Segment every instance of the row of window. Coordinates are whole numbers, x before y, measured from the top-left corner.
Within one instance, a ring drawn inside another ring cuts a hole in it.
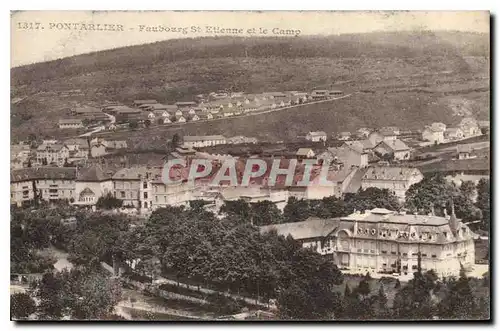
[[[362,253],[375,253],[375,250],[362,249],[358,248],[357,251],[357,252]],[[401,252],[391,251],[390,254],[395,255],[400,255],[404,257],[408,257],[408,253],[404,252],[403,253]],[[388,251],[382,249],[381,254],[389,254]],[[421,257],[428,257],[428,254],[426,253],[422,253]],[[435,254],[431,254],[429,255],[433,258],[435,258],[438,256]],[[412,256],[414,257],[418,257],[418,253],[413,253]]]

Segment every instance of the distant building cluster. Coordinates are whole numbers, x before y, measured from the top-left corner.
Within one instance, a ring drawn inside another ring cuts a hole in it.
[[[489,133],[489,129],[490,125],[489,121],[477,121],[471,117],[467,117],[462,119],[460,123],[455,127],[449,127],[445,124],[437,122],[430,125],[426,126],[422,132],[422,140],[434,144],[439,144],[447,142],[469,138],[480,135],[484,133]]]
[[[73,117],[60,119],[57,126],[61,129],[75,129],[87,127],[91,123],[105,125],[106,129],[113,130],[128,127],[129,123],[134,122],[147,125],[163,125],[219,119],[253,113],[263,112],[302,104],[310,102],[325,100],[342,96],[342,91],[317,90],[309,92],[294,91],[276,92],[266,92],[254,94],[249,94],[242,92],[234,92],[230,93],[222,92],[213,92],[206,95],[196,95],[196,101],[181,101],[171,104],[164,104],[154,99],[146,99],[134,100],[130,106],[117,102],[106,102],[100,108],[88,106],[73,108],[70,113]]]
[[[81,138],[72,138],[63,141],[53,140],[44,140],[36,147],[29,144],[22,143],[11,145],[11,169],[18,169],[30,167],[50,166],[57,167],[62,167],[69,164],[80,164],[90,158],[96,158],[107,154],[113,151],[128,148],[127,142],[123,140],[107,140],[100,138],[87,139]]]

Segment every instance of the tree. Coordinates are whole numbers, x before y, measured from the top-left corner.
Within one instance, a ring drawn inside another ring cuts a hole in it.
[[[303,199],[298,199],[294,197],[290,197],[288,200],[283,212],[284,220],[287,222],[298,222],[305,221],[310,215],[309,205],[307,200]]]
[[[399,289],[401,288],[401,284],[399,280],[399,279],[396,278],[395,286],[394,287],[395,289]]]
[[[220,213],[224,213],[228,215],[238,216],[242,222],[246,222],[251,223],[252,221],[252,214],[250,206],[246,201],[242,199],[231,201],[224,201],[223,205],[220,209]]]
[[[130,121],[129,124],[129,128],[133,130],[137,129],[138,127],[139,126],[137,121],[133,120],[134,121]]]
[[[474,196],[476,191],[476,185],[471,181],[465,181],[461,183],[460,190],[462,194],[462,195],[471,201],[473,201]]]
[[[11,319],[23,319],[28,317],[32,314],[36,312],[36,306],[35,301],[31,298],[29,294],[25,293],[16,293],[10,296],[11,304]]]
[[[347,283],[346,285],[342,301],[341,309],[337,313],[337,317],[340,319],[347,319],[347,320],[359,318],[360,313],[359,310],[360,306],[360,302],[357,294],[353,293]]]
[[[490,187],[490,180],[482,178],[478,183],[477,188],[477,199],[476,206],[481,210],[482,218],[482,225],[484,229],[489,229],[490,223],[491,212],[490,201],[490,194],[491,196]]]
[[[350,212],[345,202],[341,199],[332,196],[330,197],[326,197],[319,201],[319,204],[313,206],[310,202],[311,208],[311,214],[317,217],[324,218],[331,218],[345,216],[349,214]]]
[[[110,192],[104,196],[101,196],[98,200],[95,206],[99,209],[108,209],[108,210],[122,207],[123,201],[117,198],[115,198]]]
[[[414,278],[410,280],[406,286],[401,288],[396,295],[394,301],[393,308],[395,315],[392,317],[406,319],[432,319],[436,314],[435,302],[433,299],[433,293],[437,288],[437,284],[436,282],[438,278],[435,272],[431,270],[423,274],[419,265],[418,271],[414,273]]]
[[[470,283],[470,278],[466,277],[465,271],[462,266],[458,280],[452,278],[447,284],[447,292],[446,296],[439,304],[439,316],[444,319],[471,319],[479,317],[477,313],[479,307],[478,303],[473,294]]]
[[[362,298],[363,298],[367,297],[370,293],[371,291],[369,282],[371,278],[369,274],[370,273],[367,273],[360,282],[357,288],[355,289],[354,293],[355,293],[362,296]]]
[[[76,264],[99,267],[99,262],[104,260],[110,262],[114,254],[120,254],[121,250],[119,245],[120,239],[129,228],[129,219],[122,215],[108,215],[96,213],[82,215],[78,221],[76,230],[68,249],[70,261]]]
[[[380,160],[390,162],[394,161],[395,156],[393,152],[385,153],[383,154],[379,152],[375,152],[375,154]]]
[[[406,207],[411,211],[426,214],[433,211],[438,215],[443,215],[442,210],[447,207],[452,199],[460,195],[460,193],[457,188],[445,180],[442,174],[438,173],[425,176],[423,180],[411,186],[406,193]]]
[[[65,271],[52,274],[48,273],[44,275],[41,281],[33,284],[32,291],[35,296],[40,302],[38,309],[39,316],[45,319],[59,319],[65,315],[69,316],[73,319],[80,319],[84,320],[93,319],[99,319],[111,314],[121,295],[120,285],[113,279],[109,279],[100,273],[89,269],[76,267],[70,271]]]
[[[50,273],[45,273],[41,280],[32,285],[32,293],[39,301],[37,312],[42,319],[60,319],[64,314],[64,306],[63,283],[61,278],[54,274]]]
[[[358,193],[354,193],[346,194],[344,200],[349,213],[352,213],[354,210],[361,211],[367,210],[375,208],[385,208],[391,210],[396,210],[396,211],[400,209],[400,205],[397,198],[394,193],[386,189],[382,189],[371,187],[364,190],[360,190]]]
[[[190,208],[195,211],[203,211],[205,205],[209,204],[209,202],[205,200],[190,200],[189,203]]]
[[[341,299],[337,292],[334,291],[334,284],[340,285],[343,281],[343,276],[336,266],[322,256],[309,250],[299,249],[294,255],[294,259],[290,267],[293,271],[293,275],[291,279],[281,284],[278,299],[278,308],[281,317],[287,319],[330,319],[334,317],[334,312],[341,303]]]
[[[374,302],[374,308],[375,316],[379,319],[385,319],[389,317],[390,315],[387,304],[388,300],[384,290],[383,284],[381,284],[379,288],[378,294],[376,296]]]
[[[172,145],[174,148],[179,146],[180,142],[180,135],[179,137],[178,133],[175,133],[172,137]]]
[[[255,203],[250,206],[253,219],[253,224],[257,226],[262,226],[272,224],[277,224],[282,222],[283,217],[281,212],[273,202],[266,200]]]

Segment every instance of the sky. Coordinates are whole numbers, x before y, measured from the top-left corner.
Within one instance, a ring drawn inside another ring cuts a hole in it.
[[[293,31],[288,37],[295,35],[332,35],[348,33],[364,33],[377,31],[440,30],[447,30],[489,33],[490,14],[485,11],[450,11],[350,12],[293,12],[289,11],[265,12],[213,12],[105,11],[19,11],[11,13],[11,67],[46,61],[86,53],[177,38],[188,38],[232,34],[219,31],[207,30],[207,26],[228,29],[241,29],[238,36],[284,36],[277,33],[283,30]],[[94,29],[110,28],[117,29],[117,25],[122,25],[124,31],[91,31],[89,24],[94,24]],[[161,32],[148,31],[148,27],[162,26],[165,30]],[[87,30],[81,30],[81,23],[86,24]]]

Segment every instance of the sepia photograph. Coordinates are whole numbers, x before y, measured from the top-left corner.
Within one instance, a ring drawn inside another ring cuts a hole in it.
[[[395,321],[491,321],[490,253],[491,193],[490,121],[491,106],[491,13],[485,11],[27,11],[10,11],[10,320],[18,322],[65,321],[173,321],[180,322],[325,321],[334,322]]]

